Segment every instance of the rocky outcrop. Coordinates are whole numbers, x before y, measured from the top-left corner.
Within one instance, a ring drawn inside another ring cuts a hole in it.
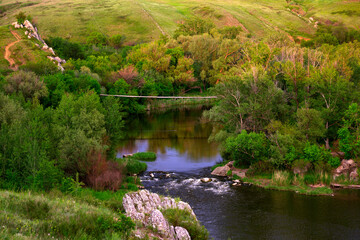
[[[56,55],[53,49],[49,47],[41,37],[38,32],[37,28],[32,25],[30,21],[26,20],[25,20],[23,24],[20,24],[16,22],[15,22],[11,24],[15,27],[13,28],[26,28],[25,34],[29,39],[34,38],[38,40],[42,45],[42,47],[39,46],[42,50],[47,52],[51,54],[53,56],[47,56],[47,58],[51,60],[54,64],[56,64],[61,71],[64,71],[64,69],[62,65],[64,63],[66,63],[66,61],[62,59],[57,56]]]
[[[234,161],[231,161],[226,164],[226,165],[218,167],[213,170],[211,174],[217,176],[226,177],[224,176],[228,176],[229,172],[231,177],[232,176],[237,175],[237,176],[242,178],[246,177],[246,175],[247,169],[240,169],[235,167],[234,165]]]
[[[123,199],[123,206],[125,210],[127,216],[128,216],[135,221],[141,223],[142,226],[149,227],[155,229],[160,235],[155,237],[162,239],[179,240],[191,240],[190,236],[187,230],[179,226],[171,226],[162,214],[161,210],[172,208],[176,208],[188,211],[192,215],[197,219],[192,209],[188,203],[181,201],[175,201],[174,199],[167,197],[162,197],[157,194],[144,190],[140,191],[126,194]],[[135,235],[140,238],[146,237],[141,231],[137,230]]]
[[[334,179],[342,175],[345,175],[345,177],[349,177],[349,179],[353,181],[357,181],[359,179],[358,168],[358,167],[355,161],[351,159],[349,160],[342,160],[341,164],[334,172],[334,176],[333,174]]]

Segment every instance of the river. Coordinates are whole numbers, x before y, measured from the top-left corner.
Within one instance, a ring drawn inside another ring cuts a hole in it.
[[[152,151],[157,153],[157,161],[148,163],[148,171],[141,177],[146,190],[173,197],[179,197],[190,204],[201,223],[209,230],[210,237],[217,240],[238,239],[360,239],[360,190],[339,190],[335,192],[335,196],[310,196],[300,195],[292,192],[268,190],[252,186],[232,187],[229,181],[215,178],[209,183],[202,183],[200,179],[204,177],[210,177],[210,167],[221,160],[217,145],[212,143],[208,143],[207,139],[212,130],[211,124],[201,122],[202,107],[175,109],[159,113],[141,115],[131,120],[126,127],[128,133],[127,140],[123,141],[118,151],[118,156],[139,151]]]

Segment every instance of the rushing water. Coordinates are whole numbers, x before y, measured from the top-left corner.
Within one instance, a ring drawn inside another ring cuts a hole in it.
[[[291,192],[266,190],[252,186],[232,187],[230,182],[223,179],[212,178],[212,183],[202,183],[200,179],[204,177],[210,177],[210,167],[220,160],[217,145],[207,143],[207,138],[211,132],[211,125],[201,123],[200,118],[203,108],[187,110],[172,110],[167,112],[142,116],[128,124],[129,140],[123,142],[123,146],[119,148],[119,155],[141,151],[155,151],[158,157],[156,161],[148,164],[148,171],[142,178],[144,186],[151,191],[174,197],[179,197],[191,205],[198,218],[205,226],[209,230],[211,238],[224,240],[229,239],[360,239],[360,191],[352,190],[345,190],[337,191],[333,197],[327,196],[309,196],[301,195]]]

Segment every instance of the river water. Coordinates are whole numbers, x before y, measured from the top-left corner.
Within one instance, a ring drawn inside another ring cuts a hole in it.
[[[310,196],[300,195],[292,192],[267,190],[252,186],[232,187],[230,181],[215,178],[209,183],[202,183],[200,179],[204,177],[210,177],[210,167],[221,160],[217,145],[208,143],[207,139],[212,130],[211,124],[201,122],[202,107],[188,109],[177,109],[149,115],[138,116],[127,124],[128,136],[119,149],[118,156],[139,151],[152,151],[157,153],[157,161],[148,163],[148,171],[141,177],[146,190],[173,197],[179,197],[190,204],[201,223],[209,230],[210,237],[217,240],[238,239],[360,239],[360,190],[340,190],[335,192],[335,196]]]

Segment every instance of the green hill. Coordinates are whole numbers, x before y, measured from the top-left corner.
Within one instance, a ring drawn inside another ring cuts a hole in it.
[[[316,32],[315,22],[331,25],[339,25],[343,24],[348,27],[360,28],[360,1],[318,0],[297,0],[293,1],[277,0],[243,0],[233,1],[209,0],[205,1],[187,0],[136,0],[132,1],[126,0],[106,0],[102,1],[92,0],[85,1],[75,0],[54,0],[50,1],[42,0],[25,0],[20,2],[16,0],[2,0],[0,4],[0,25],[7,25],[14,21],[14,15],[21,10],[33,16],[33,20],[41,30],[43,37],[58,36],[77,41],[84,41],[90,32],[102,32],[111,36],[115,34],[122,34],[126,36],[128,44],[150,41],[157,38],[163,33],[172,35],[179,24],[185,19],[192,16],[208,19],[219,27],[226,26],[239,26],[247,33],[260,37],[272,32],[286,32],[294,38],[300,37],[310,37]]]

